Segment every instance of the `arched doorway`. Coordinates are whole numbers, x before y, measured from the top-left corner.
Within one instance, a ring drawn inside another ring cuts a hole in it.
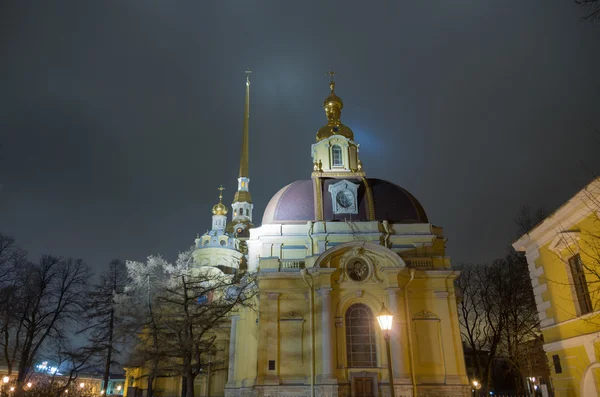
[[[594,376],[594,369],[600,368],[600,363],[592,363],[585,372],[581,382],[581,397],[598,397],[598,390],[595,383]]]

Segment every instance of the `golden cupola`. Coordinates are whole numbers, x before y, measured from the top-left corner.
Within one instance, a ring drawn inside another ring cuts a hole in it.
[[[213,206],[212,211],[213,215],[226,216],[228,212],[227,208],[222,202],[222,191],[225,189],[221,186],[218,190],[219,190],[219,203]]]
[[[333,79],[335,72],[330,71],[329,74],[331,78],[330,85],[330,93],[324,101],[323,106],[328,120],[327,124],[319,129],[316,136],[316,140],[319,141],[323,140],[335,135],[339,135],[349,139],[353,140],[354,136],[352,130],[348,127],[341,123],[341,111],[343,108],[343,101],[335,92],[335,83]]]
[[[317,133],[316,141],[311,148],[311,152],[313,163],[313,170],[312,177],[332,177],[336,178],[355,177],[360,177],[365,176],[361,162],[358,157],[359,145],[354,140],[354,134],[350,128],[341,123],[340,116],[344,105],[342,100],[335,92],[335,83],[333,80],[334,72],[331,71],[327,74],[331,77],[330,86],[330,93],[326,98],[323,105],[328,121],[326,125],[320,128]]]

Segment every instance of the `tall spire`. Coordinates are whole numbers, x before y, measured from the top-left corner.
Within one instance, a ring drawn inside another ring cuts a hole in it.
[[[246,72],[246,95],[245,102],[244,125],[242,143],[240,162],[239,177],[249,177],[249,148],[248,150],[249,142],[249,113],[250,91],[250,83],[249,76],[252,71],[248,70]]]
[[[232,224],[236,224],[235,231],[241,230],[239,225],[243,225],[241,231],[247,227],[252,225],[252,212],[253,206],[249,188],[249,124],[250,92],[250,80],[249,78],[251,71],[247,69],[246,74],[246,95],[245,102],[244,125],[240,160],[240,164],[238,182],[238,188],[234,196],[232,206],[233,210],[232,219]]]

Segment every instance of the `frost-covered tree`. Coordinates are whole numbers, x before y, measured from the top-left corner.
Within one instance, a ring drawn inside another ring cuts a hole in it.
[[[210,357],[214,350],[215,330],[227,317],[230,312],[242,306],[249,306],[253,304],[256,292],[254,275],[241,270],[226,274],[216,267],[206,266],[197,266],[193,263],[192,250],[180,253],[175,263],[169,263],[160,257],[149,257],[146,263],[128,262],[127,266],[131,283],[126,289],[125,297],[119,299],[120,306],[131,304],[131,308],[122,307],[123,312],[134,312],[141,313],[145,305],[144,316],[129,315],[129,318],[138,322],[140,342],[134,355],[138,363],[143,362],[148,372],[148,396],[152,395],[151,382],[158,373],[170,375],[179,375],[183,377],[185,386],[181,393],[187,397],[194,397],[194,380],[209,365],[214,365]]]
[[[160,256],[149,256],[146,262],[126,261],[127,275],[127,284],[124,289],[123,293],[115,295],[115,299],[117,315],[123,321],[120,325],[121,331],[133,338],[135,349],[132,353],[128,365],[145,367],[147,374],[147,397],[154,397],[154,380],[160,369],[159,365],[165,357],[159,339],[162,335],[159,326],[162,322],[161,317],[162,311],[159,306],[157,300],[160,291],[164,289],[168,275],[165,271],[170,264]]]

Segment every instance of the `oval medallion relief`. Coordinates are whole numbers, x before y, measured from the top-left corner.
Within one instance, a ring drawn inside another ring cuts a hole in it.
[[[360,258],[353,258],[348,261],[346,268],[348,277],[353,281],[360,282],[364,281],[368,278],[370,270],[370,266],[367,262]]]

